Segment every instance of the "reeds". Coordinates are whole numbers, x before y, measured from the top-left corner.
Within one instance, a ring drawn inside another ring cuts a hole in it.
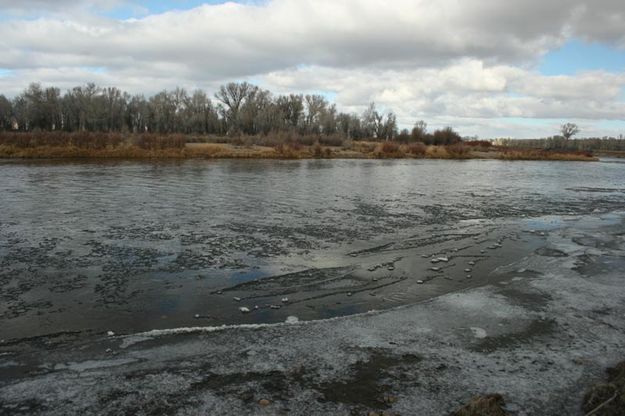
[[[536,149],[510,149],[504,148],[502,149],[498,149],[499,159],[506,160],[543,160],[566,161],[593,161],[597,160],[590,152],[576,152],[556,151],[552,151]]]
[[[0,133],[0,157],[16,158],[222,158],[306,159],[311,158],[407,158],[460,159],[481,158],[511,160],[560,160],[583,161],[597,160],[585,152],[561,152],[533,149],[516,149],[507,147],[487,146],[480,142],[471,147],[464,142],[445,146],[427,145],[419,142],[407,144],[391,141],[383,142],[349,141],[336,136],[307,135],[303,136],[289,132],[282,132],[265,136],[242,136],[230,137],[202,136],[200,144],[197,137],[178,135],[95,133],[34,132],[22,133]]]

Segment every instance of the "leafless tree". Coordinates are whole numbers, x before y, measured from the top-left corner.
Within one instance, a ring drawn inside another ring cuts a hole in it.
[[[217,93],[215,95],[216,98],[225,105],[224,111],[223,115],[228,125],[229,132],[238,132],[240,128],[239,112],[244,102],[250,95],[254,94],[257,89],[258,88],[246,82],[241,83],[230,83],[221,86]]]
[[[560,130],[563,137],[568,140],[569,139],[578,133],[579,133],[580,129],[579,128],[576,124],[572,123],[567,123],[562,125]]]

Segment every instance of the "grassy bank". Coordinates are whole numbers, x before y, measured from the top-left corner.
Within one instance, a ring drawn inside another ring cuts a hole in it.
[[[463,143],[451,145],[426,145],[420,142],[410,143],[343,140],[336,138],[300,136],[255,136],[231,138],[214,136],[202,137],[188,137],[181,135],[129,135],[98,133],[71,134],[63,133],[16,133],[0,135],[0,158],[117,158],[138,159],[161,158],[181,159],[198,158],[287,159],[396,159],[475,159],[596,161],[590,152],[564,152],[489,146],[482,143]]]

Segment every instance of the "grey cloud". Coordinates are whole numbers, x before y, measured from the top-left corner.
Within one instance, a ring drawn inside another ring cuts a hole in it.
[[[11,56],[17,50],[28,50],[32,66],[50,65],[45,53],[57,53],[64,59],[100,60],[99,64],[105,66],[120,56],[131,57],[136,61],[184,61],[203,70],[210,77],[220,77],[252,75],[295,65],[316,65],[346,67],[376,66],[380,68],[414,66],[434,66],[444,64],[460,57],[473,57],[492,62],[526,62],[535,59],[547,50],[561,43],[572,11],[579,8],[573,0],[549,2],[535,0],[500,2],[485,0],[459,3],[451,0],[434,2],[355,0],[338,2],[327,0],[274,0],[262,6],[230,4],[202,7],[189,11],[168,13],[124,22],[96,19],[87,23],[57,19],[43,19],[4,25],[0,30],[0,35],[11,42],[5,46]],[[3,57],[2,65],[8,67],[21,65],[20,61]],[[600,20],[603,16],[595,13],[595,17]],[[563,4],[559,9],[554,3]]]
[[[371,99],[397,114],[406,124],[415,118],[438,118],[447,113],[456,120],[507,117],[543,117],[589,119],[622,119],[625,110],[622,98],[625,74],[590,73],[567,77],[545,77],[531,71],[542,55],[573,36],[625,47],[625,15],[621,0],[515,0],[433,1],[419,0],[272,0],[262,3],[212,5],[122,21],[107,19],[89,13],[78,16],[68,11],[76,1],[25,0],[19,3],[23,11],[29,7],[54,8],[52,14],[33,20],[10,19],[0,26],[0,67],[13,70],[12,74],[0,78],[0,91],[14,94],[34,80],[67,88],[86,81],[118,86],[133,92],[152,93],[159,89],[177,87],[214,89],[219,83],[235,79],[259,82],[276,91],[335,91],[340,108],[360,112]],[[79,0],[79,10],[103,9],[122,4],[122,0],[99,1]],[[0,0],[0,10],[16,9],[13,2]],[[94,73],[90,68],[103,68]]]

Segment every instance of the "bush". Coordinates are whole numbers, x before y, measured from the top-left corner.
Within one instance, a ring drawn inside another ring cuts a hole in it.
[[[464,144],[468,146],[475,147],[488,148],[492,147],[492,143],[490,141],[486,140],[471,140],[469,141],[465,141]]]
[[[469,153],[470,150],[469,147],[464,145],[465,144],[458,143],[457,144],[445,146],[447,152],[450,156],[455,157],[466,157]]]
[[[412,137],[407,129],[403,129],[398,135],[396,139],[398,142],[405,143],[412,141]]]
[[[411,133],[411,140],[417,142],[421,142],[426,143],[431,139],[432,135],[428,134],[423,128],[420,128],[414,127]]]
[[[458,143],[462,141],[461,136],[450,127],[447,127],[441,130],[436,130],[433,135],[433,144],[438,145],[449,145]]]
[[[178,149],[184,148],[186,144],[186,140],[184,136],[179,134],[167,135],[157,135],[146,133],[147,134],[142,134],[136,137],[134,144],[143,149],[148,150]]]
[[[296,140],[299,144],[307,146],[311,146],[318,142],[317,140],[314,136],[310,135],[299,135]]]
[[[427,148],[425,144],[418,142],[419,143],[414,143],[409,145],[407,151],[410,154],[417,156],[423,156],[426,154],[426,150]]]
[[[398,144],[394,142],[384,142],[381,147],[381,152],[384,154],[393,154],[398,152],[400,148]]]
[[[321,158],[323,155],[323,150],[322,146],[318,143],[316,143],[313,147],[313,156],[316,158]]]
[[[343,146],[344,140],[341,136],[337,135],[330,135],[328,136],[320,136],[318,140],[320,144],[327,146],[331,146],[338,147]]]
[[[354,149],[361,152],[366,154],[374,152],[377,146],[375,143],[365,142],[358,142],[354,144]]]
[[[81,132],[71,133],[60,131],[53,131],[49,132],[41,131],[35,132],[18,132],[4,133],[0,134],[0,145],[5,145],[23,149],[41,147],[75,147],[83,149],[104,149],[110,147],[117,147],[126,142],[125,137],[119,133],[99,133]]]

